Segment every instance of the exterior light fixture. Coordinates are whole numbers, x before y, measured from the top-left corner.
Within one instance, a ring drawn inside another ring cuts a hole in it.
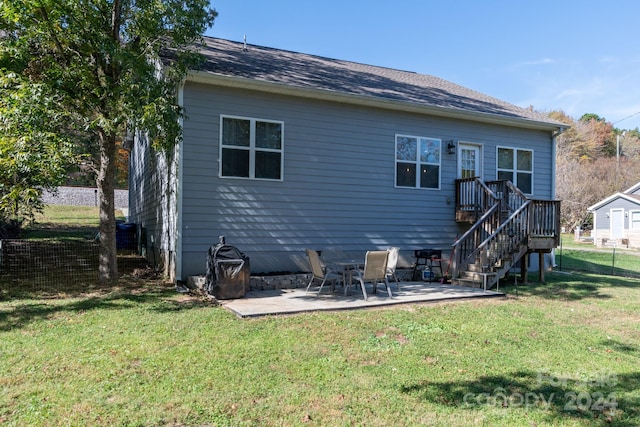
[[[455,154],[456,152],[456,144],[453,140],[449,140],[447,144],[447,148],[448,154]]]

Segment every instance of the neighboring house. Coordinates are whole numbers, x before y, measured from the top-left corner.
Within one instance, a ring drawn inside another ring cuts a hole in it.
[[[200,69],[189,74],[178,95],[187,115],[183,121],[184,139],[169,156],[153,152],[144,137],[136,140],[130,158],[130,221],[143,225],[147,249],[175,280],[204,273],[208,248],[221,236],[249,256],[253,273],[309,271],[304,249],[335,250],[363,257],[365,250],[401,247],[401,263],[411,264],[414,249],[437,248],[448,258],[455,238],[463,235],[492,204],[513,199],[513,188],[532,199],[554,199],[555,137],[564,126],[536,112],[516,106],[432,76],[206,37],[201,52],[206,59]],[[496,180],[510,180],[516,187],[498,189],[484,184]],[[483,254],[495,262],[495,252]],[[457,268],[470,263],[460,258]],[[503,202],[503,213],[513,205]],[[459,249],[458,258],[470,250]],[[480,247],[480,241],[464,245]],[[557,211],[550,216],[555,225]]]
[[[622,192],[616,193],[589,207],[587,210],[593,213],[593,226],[592,235],[595,245],[601,246],[610,243],[614,241],[618,244],[626,246],[640,247],[640,183],[637,184]]]

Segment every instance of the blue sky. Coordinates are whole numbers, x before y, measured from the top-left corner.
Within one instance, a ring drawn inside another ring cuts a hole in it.
[[[585,113],[595,113],[622,129],[640,128],[640,2],[635,0],[584,1],[566,0],[412,0],[380,1],[326,0],[322,1],[300,0],[211,0],[219,15],[207,35],[239,41],[246,35],[248,43],[434,75],[523,107],[531,106],[540,111],[560,110],[577,119]]]

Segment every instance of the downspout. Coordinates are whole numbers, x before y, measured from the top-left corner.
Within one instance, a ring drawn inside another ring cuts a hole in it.
[[[175,275],[176,281],[183,281],[182,274],[183,246],[182,231],[183,183],[183,167],[182,162],[184,142],[184,135],[183,135],[176,150],[176,157],[175,161],[176,165],[176,175],[177,179],[176,188],[176,231],[175,252],[176,250]],[[177,102],[181,110],[184,108],[184,87],[185,81],[184,79],[178,88]],[[183,117],[180,115],[179,122],[180,127],[183,131]]]

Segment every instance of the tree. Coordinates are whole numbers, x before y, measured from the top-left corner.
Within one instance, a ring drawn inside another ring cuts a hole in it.
[[[556,172],[556,195],[562,202],[562,210],[561,219],[562,225],[571,229],[589,222],[591,215],[587,212],[588,207],[609,196],[632,186],[640,180],[640,140],[638,131],[627,131],[622,141],[622,154],[619,165],[616,156],[616,135],[623,133],[595,114],[586,114],[576,121],[562,112],[555,111],[548,114],[551,118],[571,126],[557,138]]]
[[[574,159],[582,161],[592,161],[602,156],[615,156],[616,144],[615,131],[612,125],[594,114],[585,114],[577,121],[573,121],[569,123],[571,127],[563,133],[562,138],[558,139],[559,145],[558,149],[561,153]]]
[[[74,160],[70,141],[63,136],[59,126],[65,114],[55,108],[56,102],[54,95],[48,92],[46,86],[27,83],[14,73],[0,77],[0,237],[18,237],[19,230],[25,221],[32,221],[35,213],[43,208],[41,197],[44,189],[52,190],[64,181],[66,165]]]
[[[177,89],[187,72],[197,62],[196,45],[206,29],[212,25],[217,14],[207,0],[13,0],[0,2],[0,74],[15,73],[30,84],[43,86],[51,94],[56,105],[51,107],[65,112],[68,134],[88,138],[94,145],[99,158],[97,176],[100,216],[100,281],[109,281],[117,278],[114,200],[117,143],[122,140],[127,129],[135,129],[145,132],[158,149],[170,150],[181,138],[179,119],[182,112],[178,104]]]

